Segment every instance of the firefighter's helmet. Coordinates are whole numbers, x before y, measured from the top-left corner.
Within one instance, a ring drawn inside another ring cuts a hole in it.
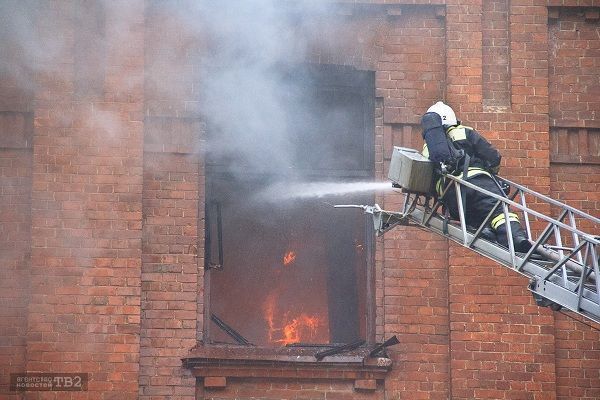
[[[440,101],[431,106],[426,112],[433,112],[437,114],[441,117],[443,126],[453,126],[458,124],[458,122],[455,114],[451,107]]]

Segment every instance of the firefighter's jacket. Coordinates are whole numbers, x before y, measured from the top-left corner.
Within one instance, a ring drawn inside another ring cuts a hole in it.
[[[463,150],[470,157],[466,178],[464,174],[464,158],[452,174],[462,179],[469,180],[477,176],[486,175],[491,179],[484,180],[478,179],[477,185],[491,192],[504,195],[494,182],[491,173],[497,174],[500,165],[501,155],[485,138],[472,128],[460,125],[447,128],[446,133],[456,147]],[[483,197],[471,202],[469,219],[477,226],[494,207],[495,201],[490,197]],[[497,209],[493,215],[489,225],[495,230],[504,229],[506,220],[504,214],[501,209]],[[436,184],[436,192],[441,196],[446,184],[444,176],[440,176]],[[511,212],[509,216],[509,221],[519,223],[518,215]],[[422,154],[429,159],[429,152],[425,143]],[[520,227],[514,227],[513,235],[522,232]],[[506,238],[500,234],[499,239],[501,243],[505,244]],[[449,204],[455,203],[453,196],[449,196]],[[456,209],[456,203],[449,208]]]
[[[457,149],[462,149],[465,153],[469,155],[469,162],[467,176],[464,176],[464,157],[452,174],[466,180],[480,174],[490,175],[489,171],[495,173],[498,171],[501,159],[500,153],[481,135],[473,128],[461,125],[457,125],[447,128],[446,133]],[[443,176],[438,179],[436,186],[436,191],[440,196],[444,188],[444,178]],[[425,142],[422,153],[425,157],[429,158],[429,151]]]

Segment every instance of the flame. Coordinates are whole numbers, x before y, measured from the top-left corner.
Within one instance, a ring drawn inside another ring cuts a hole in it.
[[[296,258],[296,253],[293,251],[289,251],[284,255],[283,260],[283,264],[287,266],[288,265],[294,262]]]
[[[282,328],[283,338],[276,341],[284,345],[301,342],[303,340],[310,339],[314,337],[316,333],[316,330],[320,324],[318,317],[312,316],[302,313],[297,318],[293,318],[291,322],[290,322]]]
[[[318,316],[311,316],[305,313],[301,313],[296,317],[289,318],[289,312],[286,312],[281,318],[281,324],[275,324],[275,305],[276,296],[272,294],[267,297],[263,308],[265,319],[268,325],[268,335],[270,343],[278,343],[286,345],[303,341],[310,341],[317,335],[317,329],[323,324]]]

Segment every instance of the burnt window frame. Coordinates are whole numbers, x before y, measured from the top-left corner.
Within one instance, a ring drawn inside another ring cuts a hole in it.
[[[331,168],[300,170],[303,174],[317,179],[330,178],[341,178],[348,182],[375,178],[375,71],[361,70],[348,66],[317,64],[304,64],[290,69],[290,73],[305,73],[319,76],[324,84],[319,85],[319,91],[342,91],[360,96],[364,113],[363,158],[362,168],[340,170]],[[223,166],[205,160],[204,170],[205,182],[205,196],[203,204],[204,208],[198,215],[205,215],[204,234],[205,238],[203,304],[203,329],[198,335],[204,345],[215,345],[211,338],[211,330],[218,329],[213,323],[219,325],[219,321],[215,321],[211,312],[211,270],[221,268],[223,261],[223,250],[220,245],[214,246],[214,239],[208,231],[213,227],[217,233],[217,241],[222,242],[222,232],[220,212],[216,212],[217,218],[209,211],[210,207],[221,207],[210,202],[209,195],[212,181],[230,179],[230,173],[224,170]],[[365,264],[366,268],[364,293],[365,299],[365,340],[367,345],[375,344],[376,330],[375,265],[375,234],[370,223],[366,221],[364,225],[365,251]],[[242,337],[236,340],[241,345],[245,345]],[[237,333],[234,329],[230,336],[234,337]],[[211,254],[211,246],[217,255]],[[208,125],[206,130],[210,133],[211,129]],[[374,202],[374,194],[370,197]],[[226,326],[219,329],[230,328]]]

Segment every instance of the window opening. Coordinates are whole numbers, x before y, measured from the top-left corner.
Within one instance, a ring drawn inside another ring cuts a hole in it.
[[[245,160],[233,150],[208,157],[206,170],[205,233],[206,303],[207,323],[204,340],[211,343],[251,344],[269,347],[304,344],[348,343],[362,339],[370,340],[368,319],[373,317],[373,305],[367,297],[371,276],[373,233],[365,217],[350,210],[334,209],[331,205],[341,201],[361,204],[373,202],[372,194],[351,194],[343,196],[288,198],[282,201],[257,196],[275,185],[280,195],[299,181],[336,183],[362,181],[373,178],[374,134],[374,74],[345,67],[305,66],[285,73],[306,90],[287,92],[284,100],[292,104],[286,117],[290,134],[287,138],[289,164],[270,170],[242,166]],[[232,142],[225,131],[210,128],[210,141]],[[264,142],[265,163],[269,162],[269,142]]]

